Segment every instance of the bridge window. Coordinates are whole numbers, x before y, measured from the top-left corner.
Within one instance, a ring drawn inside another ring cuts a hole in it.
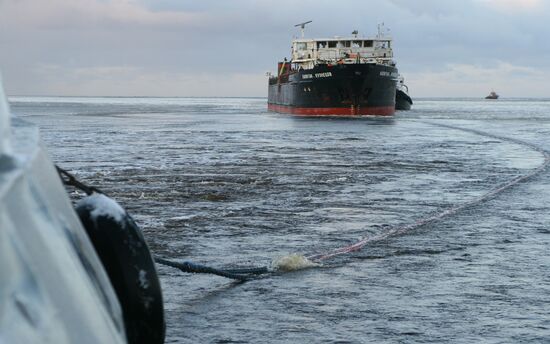
[[[376,44],[376,48],[381,49],[387,49],[388,47],[388,41],[377,41]]]
[[[363,42],[363,47],[368,48],[373,47],[373,41],[371,40],[366,40],[364,41]]]
[[[320,49],[327,48],[327,42],[317,42],[317,48]]]
[[[297,50],[306,50],[307,48],[307,44],[304,42],[300,42],[296,43],[296,46]]]
[[[337,44],[337,42],[335,41],[329,41],[328,43],[328,47],[331,48],[336,48]]]
[[[353,41],[352,43],[352,47],[354,48],[358,48],[362,47],[362,42],[360,41]]]

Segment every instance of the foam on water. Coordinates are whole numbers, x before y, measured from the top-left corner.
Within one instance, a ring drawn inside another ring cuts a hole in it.
[[[292,254],[284,256],[273,259],[271,266],[273,270],[278,271],[285,271],[283,272],[294,271],[309,268],[322,266],[321,264],[313,262],[304,256],[299,254]]]

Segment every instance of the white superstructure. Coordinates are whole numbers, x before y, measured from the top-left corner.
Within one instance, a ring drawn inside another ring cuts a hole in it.
[[[340,37],[313,39],[300,38],[292,41],[291,60],[298,68],[306,69],[310,69],[319,64],[343,64],[374,63],[396,65],[393,61],[392,38],[384,35],[379,26],[379,32],[376,37],[370,38],[358,37],[357,31],[353,32],[354,36],[344,38]]]

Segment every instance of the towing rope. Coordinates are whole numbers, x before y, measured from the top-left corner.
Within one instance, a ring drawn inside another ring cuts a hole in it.
[[[76,179],[76,177],[65,170],[56,165],[55,166],[58,173],[64,185],[72,186],[83,191],[88,195],[95,193],[93,192],[98,193],[106,195],[106,194],[97,188],[92,186],[89,186],[83,183]]]
[[[507,141],[528,147],[540,153],[544,156],[544,162],[538,167],[523,175],[518,176],[496,187],[485,194],[463,204],[457,205],[438,213],[410,224],[396,227],[382,234],[363,238],[356,242],[350,245],[332,250],[326,253],[307,256],[306,258],[314,262],[320,262],[327,259],[360,250],[368,243],[383,240],[393,236],[400,235],[410,231],[429,224],[455,214],[467,208],[475,206],[494,197],[521,182],[531,178],[542,172],[550,163],[550,153],[537,145],[513,138],[488,133],[483,131],[455,126],[431,122],[425,122],[425,123],[436,126],[473,133],[485,137],[492,138],[503,141]]]
[[[203,273],[212,274],[224,277],[241,281],[245,281],[257,277],[270,271],[269,267],[250,267],[226,269],[221,269],[195,263],[190,261],[178,262],[171,261],[160,257],[155,257],[154,260],[159,264],[176,268],[187,273]],[[94,193],[104,194],[102,191],[95,187],[86,184],[80,181],[72,174],[56,165],[55,166],[64,185],[73,187],[85,192],[88,196]]]
[[[482,195],[462,204],[454,206],[441,212],[419,220],[411,224],[399,226],[391,229],[385,233],[369,237],[365,237],[352,244],[323,253],[310,255],[304,258],[314,263],[319,263],[334,257],[358,251],[369,243],[383,240],[394,236],[403,234],[448,217],[493,198],[516,185],[537,175],[547,168],[550,163],[550,153],[539,146],[518,139],[492,134],[478,130],[431,122],[423,122],[432,125],[471,133],[481,136],[514,143],[528,147],[542,154],[545,161],[538,167],[525,174],[517,176]],[[225,269],[212,267],[187,261],[181,262],[176,262],[159,257],[155,257],[155,261],[159,264],[176,268],[187,273],[207,273],[241,281],[250,280],[264,274],[271,273],[278,269],[269,266],[257,267],[229,268]],[[56,166],[63,183],[77,188],[85,192],[89,195],[95,192],[102,193],[99,189],[87,185],[79,181],[67,171]]]
[[[220,269],[199,264],[188,261],[181,262],[175,262],[159,257],[155,257],[155,262],[159,263],[159,264],[172,267],[177,268],[186,273],[204,273],[216,275],[241,281],[245,281],[250,279],[257,275],[261,275],[270,271],[267,267],[234,269]]]

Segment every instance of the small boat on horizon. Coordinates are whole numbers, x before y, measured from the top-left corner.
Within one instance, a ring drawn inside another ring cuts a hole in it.
[[[315,38],[304,38],[304,28],[309,21],[295,25],[302,29],[302,38],[292,40],[291,58],[288,62],[286,58],[278,62],[276,75],[269,73],[268,90],[268,111],[287,113],[305,116],[339,115],[346,116],[366,115],[379,116],[393,116],[396,108],[396,85],[399,73],[393,58],[393,39],[385,35],[386,31],[381,24],[378,28],[378,34],[373,37],[360,37],[355,29],[350,37]]]
[[[499,97],[499,96],[495,91],[491,91],[489,95],[484,98],[487,99],[498,99]]]

